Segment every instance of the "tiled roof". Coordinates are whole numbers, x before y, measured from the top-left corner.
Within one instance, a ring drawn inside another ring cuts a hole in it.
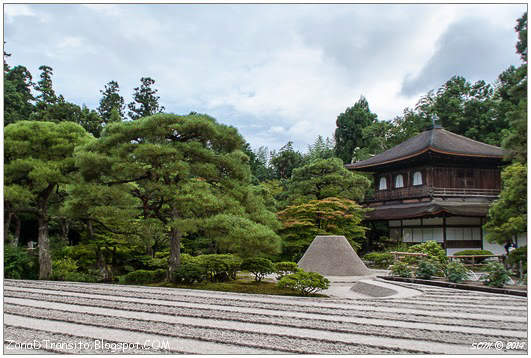
[[[490,202],[483,202],[451,201],[435,199],[429,202],[421,203],[388,205],[372,208],[366,215],[367,220],[390,220],[416,218],[439,215],[443,213],[460,216],[475,216],[479,217],[486,216]]]
[[[345,165],[345,167],[351,169],[372,167],[414,157],[423,153],[429,151],[452,155],[470,157],[480,157],[503,158],[505,153],[502,148],[476,141],[460,135],[448,131],[437,126],[432,129],[423,132],[409,139],[390,149],[365,160],[350,164]]]

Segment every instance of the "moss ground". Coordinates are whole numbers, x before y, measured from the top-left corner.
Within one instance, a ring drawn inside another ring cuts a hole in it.
[[[148,286],[194,289],[205,290],[229,292],[257,294],[292,296],[303,296],[296,291],[291,289],[277,287],[276,283],[268,281],[256,282],[253,280],[246,278],[240,278],[236,280],[227,282],[209,282],[207,281],[188,285],[186,284],[176,284],[168,282],[165,282],[153,284],[149,284]],[[327,297],[326,295],[320,294],[312,295],[312,297]]]

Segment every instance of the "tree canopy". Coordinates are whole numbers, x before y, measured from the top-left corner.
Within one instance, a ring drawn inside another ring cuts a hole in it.
[[[503,189],[499,197],[491,206],[489,210],[487,223],[485,226],[487,239],[492,242],[496,242],[502,244],[508,240],[513,238],[522,233],[527,232],[527,165],[516,163],[505,168],[502,173]]]
[[[141,86],[134,88],[133,101],[127,105],[129,110],[128,114],[131,119],[135,120],[158,113],[162,113],[165,108],[159,105],[159,96],[156,96],[158,90],[151,87],[155,84],[155,80],[149,77],[144,77],[140,78]]]
[[[219,124],[212,118],[205,115],[182,116],[166,114],[159,114],[134,121],[110,124],[99,140],[89,144],[80,151],[78,157],[81,172],[86,180],[94,180],[111,185],[125,183],[135,183],[131,194],[140,200],[143,219],[156,219],[165,230],[170,243],[169,271],[171,276],[180,263],[180,242],[184,235],[197,235],[209,238],[217,243],[220,249],[243,254],[249,252],[275,253],[279,248],[279,239],[271,227],[275,225],[275,218],[251,190],[250,173],[247,156],[241,151],[244,141],[234,128]]]
[[[91,138],[81,126],[68,122],[57,123],[33,121],[19,121],[5,127],[4,132],[5,147],[4,168],[4,199],[6,208],[10,211],[30,213],[36,216],[38,221],[38,239],[39,251],[40,279],[49,279],[51,272],[51,264],[48,237],[48,227],[50,204],[51,200],[62,200],[56,194],[60,187],[72,182],[76,169],[73,154],[75,147],[89,142]]]
[[[282,228],[280,232],[283,238],[283,255],[286,260],[298,261],[311,243],[316,235],[344,235],[355,250],[359,249],[364,238],[366,228],[361,225],[364,215],[364,209],[352,200],[331,197],[319,200],[311,200],[303,204],[290,206],[278,213],[278,216],[282,223]]]
[[[100,116],[105,124],[115,121],[120,120],[125,117],[124,111],[125,109],[124,99],[119,93],[119,84],[115,81],[109,81],[105,86],[104,90],[100,90],[102,97],[100,100],[97,110]],[[113,118],[113,111],[117,112]],[[118,117],[115,117],[117,113]]]
[[[377,115],[370,111],[368,102],[365,97],[362,96],[353,106],[348,108],[337,117],[335,135],[335,151],[337,156],[342,159],[344,163],[349,163],[353,160],[359,160],[355,156],[355,150],[366,147],[366,143],[368,138],[364,136],[363,129],[368,127],[377,122]]]
[[[363,201],[365,192],[372,183],[365,176],[359,173],[355,173],[344,168],[342,161],[338,158],[331,158],[316,161],[299,168],[295,169],[288,185],[288,202],[291,204],[299,204],[307,202],[311,200],[320,200],[329,197],[333,197],[344,198],[360,202]]]

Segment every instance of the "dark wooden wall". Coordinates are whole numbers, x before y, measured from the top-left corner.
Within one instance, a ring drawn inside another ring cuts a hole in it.
[[[467,168],[441,167],[424,166],[407,169],[390,171],[385,173],[374,174],[374,183],[376,191],[378,191],[380,177],[384,176],[387,178],[388,190],[394,190],[394,179],[397,174],[402,174],[404,178],[404,187],[412,187],[413,173],[418,170],[422,172],[423,178],[423,186],[442,188],[497,189],[501,189],[500,169],[496,168]]]
[[[501,187],[500,170],[496,168],[487,169],[475,168],[462,168],[440,167],[434,167],[429,171],[431,175],[430,181],[433,187],[442,188],[463,188],[486,189],[500,189]]]

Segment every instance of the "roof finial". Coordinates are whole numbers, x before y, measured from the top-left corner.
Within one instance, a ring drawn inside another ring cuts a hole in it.
[[[434,113],[432,116],[432,127],[433,129],[438,128],[442,128],[442,126],[435,123],[438,121],[439,121],[439,117]]]

